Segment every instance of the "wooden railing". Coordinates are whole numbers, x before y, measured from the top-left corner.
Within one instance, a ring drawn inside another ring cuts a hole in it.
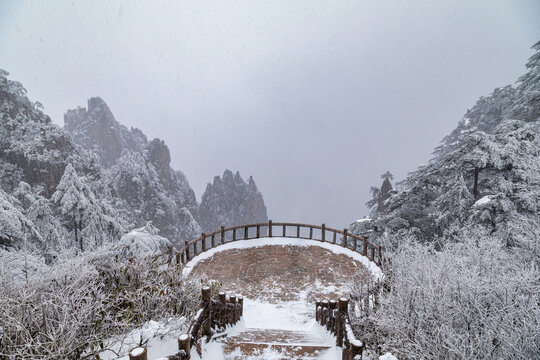
[[[243,296],[231,295],[227,296],[223,291],[219,293],[217,299],[211,299],[211,291],[209,287],[202,287],[202,299],[200,308],[191,323],[187,332],[179,336],[178,341],[178,352],[165,358],[169,360],[187,360],[191,359],[191,350],[194,346],[200,356],[201,354],[201,342],[203,338],[209,339],[216,332],[223,332],[227,325],[232,325],[238,322],[243,314]],[[139,346],[129,351],[129,360],[147,360],[147,349],[143,346]]]
[[[240,225],[226,228],[222,226],[221,229],[208,233],[203,233],[198,237],[190,241],[186,241],[184,246],[176,253],[176,264],[185,264],[190,261],[193,257],[207,250],[226,243],[241,240],[278,237],[308,239],[340,245],[363,255],[381,267],[383,260],[383,251],[382,247],[370,242],[367,237],[359,236],[348,232],[347,229],[340,230],[328,227],[324,224],[320,225],[315,225],[295,223],[277,222],[270,220],[266,223]]]
[[[342,360],[353,360],[357,355],[361,356],[364,350],[364,343],[355,337],[352,328],[348,311],[349,303],[349,299],[345,298],[341,298],[337,301],[333,300],[316,301],[316,321],[322,326],[332,333],[336,338],[336,346],[341,347],[342,349]]]
[[[350,300],[346,298],[341,298],[338,300],[330,300],[316,301],[316,321],[323,326],[336,337],[336,346],[342,347],[342,360],[354,360],[357,355],[361,360],[363,352],[366,348],[366,343],[355,336],[351,322],[349,311],[349,304]],[[366,287],[366,291],[359,295],[352,297],[353,301],[353,307],[357,307],[359,313],[355,313],[361,318],[376,310],[379,304],[379,297],[383,291],[388,291],[388,288],[384,280],[379,280]]]

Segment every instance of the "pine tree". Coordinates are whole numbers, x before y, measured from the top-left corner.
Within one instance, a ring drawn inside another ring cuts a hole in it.
[[[518,94],[517,97],[517,103],[513,110],[514,112],[514,116],[525,121],[538,121],[540,117],[540,41],[531,47],[537,52],[530,57],[526,65],[528,72],[518,79],[519,84],[516,89]]]
[[[373,186],[369,189],[373,197],[365,204],[370,208],[372,208],[372,215],[380,214],[384,212],[387,206],[385,201],[391,196],[394,189],[392,185],[391,180],[393,180],[393,175],[388,171],[381,175],[381,179],[383,179],[383,182],[380,188]]]

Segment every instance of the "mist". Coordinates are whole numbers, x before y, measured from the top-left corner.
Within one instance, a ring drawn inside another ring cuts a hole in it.
[[[370,213],[364,204],[370,198],[369,186],[381,184],[379,175],[390,169],[398,181],[430,158],[431,151],[454,127],[478,97],[487,95],[496,87],[513,84],[524,70],[523,65],[532,53],[530,48],[540,37],[540,4],[536,1],[457,1],[440,3],[426,0],[402,2],[376,1],[272,1],[254,5],[250,2],[151,2],[112,1],[72,2],[54,1],[30,2],[4,1],[0,3],[0,67],[10,72],[10,78],[23,82],[31,99],[42,103],[54,122],[63,126],[63,115],[68,109],[84,106],[91,96],[103,97],[120,123],[141,129],[150,137],[163,138],[170,149],[173,168],[184,171],[199,200],[208,182],[227,168],[240,171],[244,178],[252,175],[264,197],[271,219],[343,226]]]

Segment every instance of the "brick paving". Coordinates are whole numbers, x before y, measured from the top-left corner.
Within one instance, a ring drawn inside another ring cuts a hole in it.
[[[251,299],[259,299],[267,302],[300,301],[313,302],[317,299],[330,299],[349,295],[350,282],[354,279],[367,279],[370,275],[362,264],[348,256],[343,254],[336,254],[327,249],[316,246],[296,246],[266,245],[260,247],[241,249],[230,249],[219,252],[210,258],[201,261],[194,268],[190,276],[197,276],[207,280],[216,280],[220,282],[224,291],[238,293]]]

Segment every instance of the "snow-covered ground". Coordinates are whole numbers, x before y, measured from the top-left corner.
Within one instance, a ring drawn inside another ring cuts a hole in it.
[[[105,351],[100,354],[101,360],[130,360],[127,355],[119,357],[114,353],[125,354],[131,349],[139,345],[142,341],[147,341],[148,359],[153,360],[175,354],[178,350],[178,345],[177,338],[184,332],[187,326],[183,317],[181,318],[171,318],[167,323],[151,321],[145,324],[142,328],[134,330],[129,333],[122,339],[118,339],[117,343],[111,348],[112,351]]]
[[[247,328],[276,329],[303,332],[312,333],[323,337],[328,344],[335,344],[335,337],[328,332],[315,321],[314,314],[314,309],[312,305],[301,301],[291,302],[286,302],[278,304],[271,304],[245,299],[244,304],[244,312],[243,317],[239,324],[233,327],[227,332],[228,336],[233,336],[238,334]],[[218,360],[225,360],[220,343],[216,342],[210,342],[205,347],[203,351],[203,357],[207,359]],[[282,359],[283,354],[275,350],[267,349],[262,354],[255,357],[249,357],[246,359],[263,359],[267,360]],[[341,350],[334,346],[320,356],[320,360],[335,360],[341,358]]]
[[[243,319],[237,324],[227,329],[227,336],[234,336],[246,329],[278,329],[316,334],[324,339],[327,344],[331,345],[335,344],[335,338],[315,321],[315,313],[314,304],[306,300],[306,295],[301,292],[298,297],[298,301],[274,303],[267,303],[263,301],[245,298]],[[289,238],[274,237],[260,239],[244,240],[228,243],[209,250],[194,257],[184,268],[183,275],[188,276],[196,265],[203,260],[211,257],[221,251],[233,249],[244,249],[269,245],[286,246],[318,246],[329,250],[337,254],[344,254],[365,265],[374,277],[378,279],[382,277],[382,270],[363,255],[338,245],[312,240]],[[182,324],[175,323],[175,330],[162,324],[151,322],[142,329],[132,332],[127,338],[124,348],[132,347],[139,343],[141,338],[148,339],[148,360],[156,360],[177,352],[177,338],[180,333],[179,329],[183,328]],[[221,343],[212,341],[203,346],[203,358],[215,360],[225,359],[223,353]],[[341,349],[333,346],[319,356],[321,360],[341,359]],[[281,358],[282,354],[274,350],[266,349],[262,354],[252,358],[271,360]],[[110,351],[103,359],[108,360],[117,359]],[[192,359],[199,359],[197,353],[193,350]],[[393,358],[388,353],[383,359],[389,360]],[[127,360],[127,356],[119,359]]]

